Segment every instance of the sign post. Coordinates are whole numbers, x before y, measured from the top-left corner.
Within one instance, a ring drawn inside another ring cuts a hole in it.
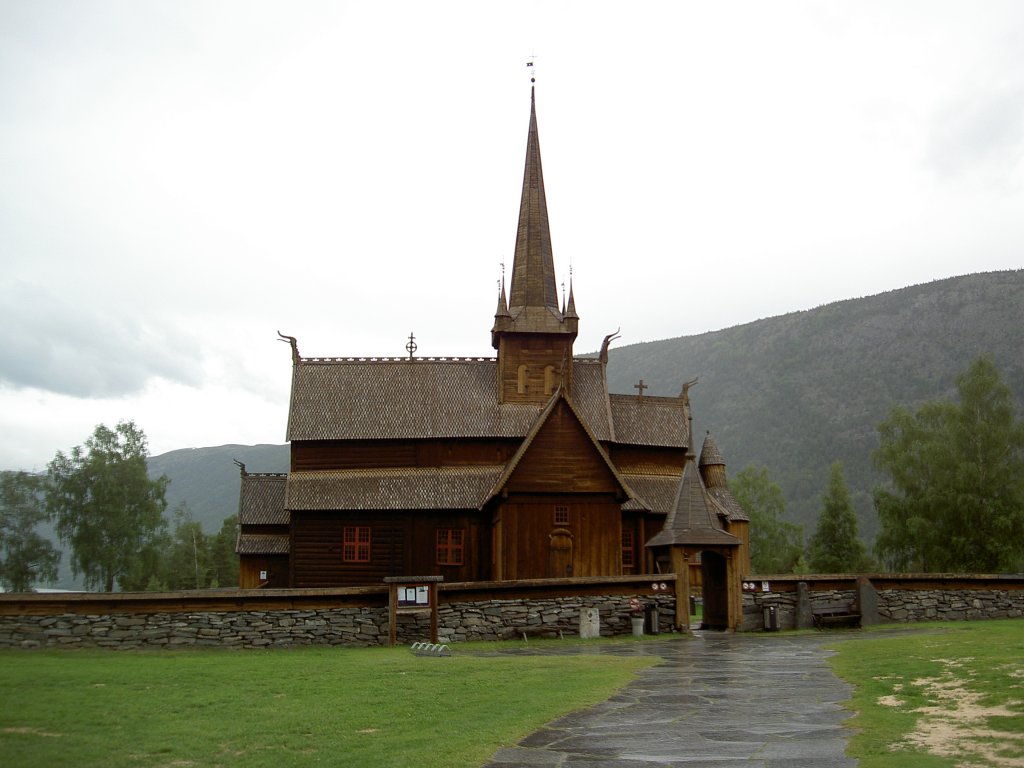
[[[437,609],[438,601],[437,597],[438,587],[444,576],[415,576],[413,577],[385,577],[384,582],[389,585],[389,646],[394,646],[397,640],[397,618],[399,614],[420,614],[429,613],[430,621],[431,643],[438,644]]]

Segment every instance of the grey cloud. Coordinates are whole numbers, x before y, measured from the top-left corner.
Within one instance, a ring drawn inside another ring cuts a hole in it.
[[[142,390],[150,379],[157,377],[188,385],[199,384],[201,351],[196,340],[159,321],[139,317],[101,297],[90,303],[77,300],[74,305],[60,301],[56,296],[37,286],[9,284],[0,288],[2,328],[0,335],[0,382],[15,388],[34,388],[76,397],[115,397],[133,394]]]

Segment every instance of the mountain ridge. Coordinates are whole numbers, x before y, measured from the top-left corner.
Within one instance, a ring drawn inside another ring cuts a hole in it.
[[[699,451],[705,431],[710,430],[726,461],[730,477],[748,465],[765,465],[786,497],[786,519],[803,524],[807,535],[812,534],[831,462],[842,460],[863,537],[870,541],[877,529],[870,489],[883,479],[871,467],[871,452],[877,445],[876,427],[896,404],[912,408],[928,400],[955,396],[955,380],[978,355],[989,354],[1014,392],[1019,417],[1024,397],[1024,269],[952,277],[858,298],[846,299],[705,333],[614,347],[609,352],[608,377],[610,392],[635,394],[634,383],[642,377],[650,395],[677,395],[684,381],[699,377],[689,394],[694,414],[694,449]],[[238,512],[240,474],[234,460],[244,462],[250,472],[286,472],[290,463],[288,444],[228,445],[175,449],[149,458],[149,474],[169,476],[167,517],[182,507],[210,533],[216,532],[225,518]],[[62,557],[62,585],[67,584],[69,556]]]

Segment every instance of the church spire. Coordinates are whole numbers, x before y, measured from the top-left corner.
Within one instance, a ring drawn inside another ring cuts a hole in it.
[[[523,184],[514,259],[509,298],[509,309],[513,311],[519,307],[547,307],[555,313],[559,312],[552,250],[543,178],[536,113],[534,88],[531,88],[531,109]]]
[[[562,385],[567,395],[571,395],[573,376],[572,346],[577,336],[579,320],[570,283],[567,305],[559,307],[538,136],[535,93],[531,87],[531,105],[525,166],[514,256],[509,293],[500,295],[491,334],[492,345],[498,352],[498,374],[497,381],[499,402],[544,403],[551,396],[555,382],[554,373],[561,370]]]

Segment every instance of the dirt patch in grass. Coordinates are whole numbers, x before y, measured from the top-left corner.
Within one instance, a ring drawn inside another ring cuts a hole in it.
[[[59,738],[61,734],[46,731],[38,728],[28,727],[5,727],[0,729],[0,733],[11,734],[21,734],[32,735],[49,738]]]
[[[925,750],[934,755],[949,758],[959,758],[957,766],[971,766],[984,765],[1011,768],[1024,768],[1024,734],[993,729],[990,724],[990,718],[1007,717],[1020,717],[1020,712],[1009,707],[1022,703],[1014,700],[1005,705],[987,706],[980,703],[985,695],[968,689],[956,672],[962,661],[938,659],[946,670],[941,677],[914,680],[913,685],[923,691],[934,704],[910,710],[921,715],[913,732],[906,737],[905,743]],[[884,706],[899,707],[905,703],[896,695],[879,697],[878,702]]]

